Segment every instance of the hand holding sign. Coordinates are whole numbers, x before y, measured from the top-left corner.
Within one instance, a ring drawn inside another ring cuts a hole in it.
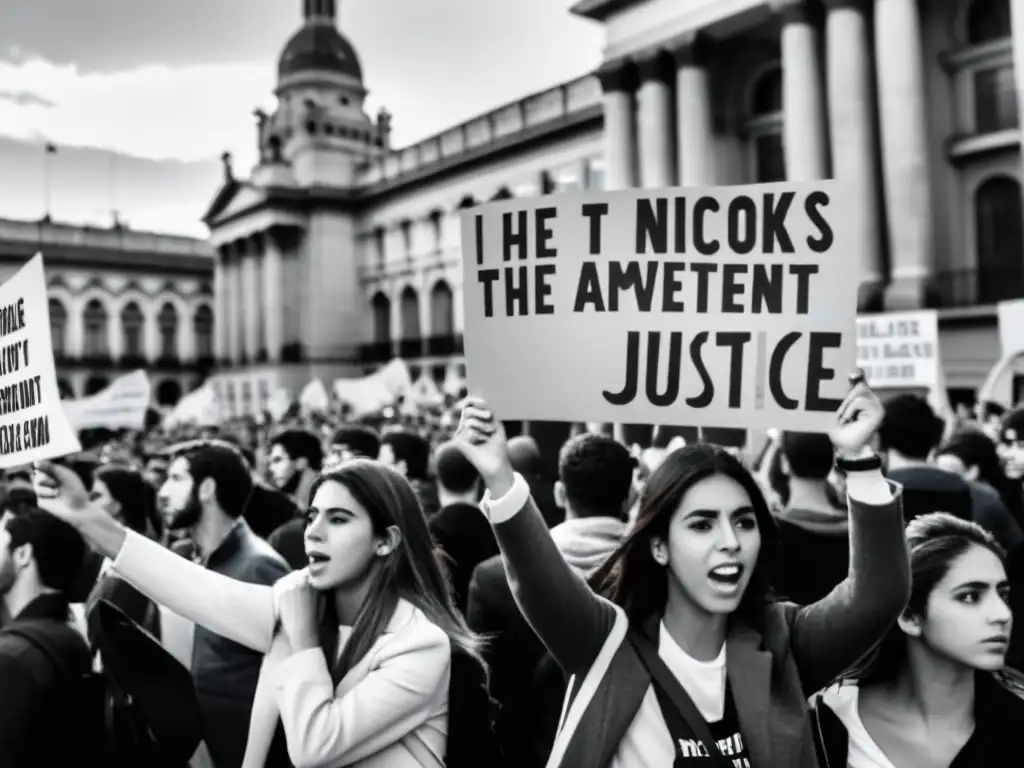
[[[851,390],[836,412],[837,425],[830,431],[829,436],[836,450],[841,456],[855,457],[864,451],[877,431],[884,417],[884,405],[867,384],[862,372],[858,372],[850,377]]]
[[[115,559],[127,534],[124,527],[90,500],[88,491],[77,473],[65,466],[48,462],[39,462],[34,467],[33,483],[39,507],[75,528],[97,552],[111,559]]]
[[[486,403],[480,398],[469,398],[465,403],[454,439],[461,451],[482,477],[494,497],[502,496],[513,484],[514,475],[508,450],[507,438],[502,424],[487,407]]]

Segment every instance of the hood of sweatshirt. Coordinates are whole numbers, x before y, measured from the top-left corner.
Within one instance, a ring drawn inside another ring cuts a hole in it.
[[[796,526],[811,533],[829,535],[847,535],[849,531],[849,522],[846,512],[838,510],[830,511],[796,508],[786,508],[778,515],[778,519]]]
[[[603,563],[622,542],[626,532],[626,523],[611,517],[594,517],[568,520],[552,528],[550,532],[553,540],[570,566],[586,575],[590,573]]]

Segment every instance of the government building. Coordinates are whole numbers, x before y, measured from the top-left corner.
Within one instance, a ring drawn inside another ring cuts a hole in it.
[[[183,394],[197,387],[212,370],[214,325],[213,302],[214,251],[207,242],[190,238],[136,231],[120,226],[108,229],[64,224],[46,220],[35,222],[0,219],[0,282],[7,280],[38,252],[43,254],[47,281],[52,344],[62,398],[81,398],[102,390],[117,376],[145,367],[153,386],[154,406],[172,407]]]
[[[335,0],[303,0],[303,24],[285,45],[279,61],[276,111],[256,116],[260,163],[244,178],[224,156],[224,182],[205,215],[215,252],[216,349],[223,399],[234,413],[253,412],[277,386],[295,393],[309,380],[363,375],[396,355],[437,382],[464,374],[459,212],[484,201],[581,189],[736,184],[833,178],[849,183],[866,211],[862,235],[853,246],[862,276],[860,311],[938,308],[945,379],[953,399],[970,398],[999,356],[995,303],[1024,296],[1024,237],[1020,116],[1024,78],[1024,2],[993,0],[581,0],[571,11],[604,27],[604,59],[594,74],[522,98],[407,147],[392,147],[390,113],[366,114],[367,85],[356,49],[337,27]]]

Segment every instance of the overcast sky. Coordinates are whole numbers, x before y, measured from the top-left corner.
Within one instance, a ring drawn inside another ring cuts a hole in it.
[[[42,143],[50,140],[62,148],[51,160],[51,209],[55,219],[108,224],[112,207],[132,226],[203,235],[198,218],[219,182],[219,154],[227,149],[235,154],[238,169],[247,170],[255,158],[253,107],[272,108],[277,58],[284,43],[301,22],[301,0],[0,0],[0,217],[39,218],[44,207]],[[408,144],[510,100],[586,73],[600,63],[601,28],[569,14],[570,0],[339,0],[339,26],[360,53],[371,114],[385,104],[394,115],[394,143]]]

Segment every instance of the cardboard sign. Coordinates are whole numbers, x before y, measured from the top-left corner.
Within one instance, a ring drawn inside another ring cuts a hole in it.
[[[1024,351],[1024,298],[999,302],[997,309],[998,324],[1001,353],[1004,357]]]
[[[492,203],[463,212],[463,234],[466,355],[471,390],[484,396],[502,418],[752,428],[785,425],[787,429],[821,431],[831,427],[855,361],[856,259],[850,245],[858,235],[859,218],[854,200],[833,181],[815,183],[583,193]]]
[[[81,451],[76,434],[69,424],[60,398],[52,350],[49,305],[42,256],[38,254],[0,287],[0,468],[20,466]]]
[[[147,412],[151,401],[152,387],[147,373],[143,369],[119,377],[107,387],[92,396],[63,403],[69,421],[76,430],[95,428],[139,430],[144,429]]]
[[[887,313],[857,317],[857,365],[864,370],[868,383],[876,390],[896,389],[907,390],[921,389],[931,391],[939,385],[942,372],[939,348],[938,315],[935,310]]]

